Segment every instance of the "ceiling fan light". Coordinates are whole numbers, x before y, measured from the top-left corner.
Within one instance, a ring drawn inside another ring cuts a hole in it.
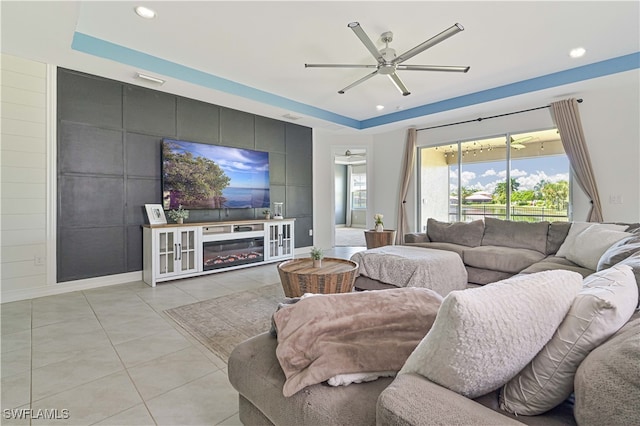
[[[379,112],[380,111],[384,109],[385,107],[382,105],[377,105],[376,108]]]
[[[579,58],[585,55],[586,51],[587,50],[582,47],[578,47],[573,49],[569,52],[569,56],[572,58]]]

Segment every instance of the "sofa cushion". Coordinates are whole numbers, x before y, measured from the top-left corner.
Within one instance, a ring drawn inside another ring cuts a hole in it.
[[[566,271],[550,271],[536,274],[518,276],[477,288],[451,292],[445,297],[431,329],[409,357],[399,374],[408,373],[421,374],[430,380],[467,397],[476,398],[500,387],[522,370],[549,340],[569,309],[572,301],[582,286],[582,277],[577,273]]]
[[[545,255],[538,251],[519,248],[514,248],[499,246],[492,246],[483,246],[466,249],[463,254],[463,262],[467,265],[472,267],[516,274],[531,265],[544,259]]]
[[[533,223],[510,221],[487,217],[485,220],[485,229],[481,245],[484,246],[496,246],[516,248],[523,248],[537,251],[546,255],[547,238],[549,226],[549,222],[537,222]]]
[[[546,254],[550,255],[556,253],[561,246],[565,240],[571,227],[571,222],[550,222],[549,227],[547,238]]]
[[[548,257],[539,262],[535,263],[520,272],[524,274],[529,273],[533,273],[551,270],[566,270],[580,273],[584,278],[596,271],[577,265],[564,257],[549,256]]]
[[[588,222],[583,222],[573,221],[568,233],[562,244],[555,255],[561,257],[566,257],[566,254],[574,249],[576,242],[575,240],[578,234],[579,234],[588,228],[595,225],[597,228],[623,232],[628,228],[628,226],[615,224],[596,223]]]
[[[468,282],[476,284],[484,285],[506,279],[511,277],[516,274],[506,272],[502,272],[493,270],[477,268],[472,267],[467,265],[465,267],[467,271],[468,275]]]
[[[242,397],[256,407],[272,423],[278,425],[375,425],[376,402],[379,395],[391,382],[392,378],[382,378],[371,382],[350,386],[333,388],[322,384],[311,386],[293,396],[286,398],[282,393],[285,377],[276,357],[277,340],[268,333],[264,333],[247,340],[237,346],[230,355],[227,369],[229,381]],[[269,424],[261,421],[257,423],[248,422],[244,424]],[[244,414],[241,403],[241,421]]]
[[[272,317],[277,331],[278,344],[276,355],[287,379],[282,390],[284,396],[290,396],[310,385],[321,383],[337,375],[370,372],[381,372],[398,371],[406,359],[431,327],[442,299],[435,291],[424,288],[398,288],[389,290],[320,295],[303,299],[276,312]]]
[[[451,223],[438,221],[430,217],[427,222],[427,233],[431,242],[442,242],[458,244],[470,247],[475,247],[480,245],[484,231],[484,223],[481,219],[467,223],[463,222],[455,222]]]
[[[579,365],[588,353],[617,331],[629,320],[637,305],[638,289],[630,266],[617,266],[594,274],[584,280],[583,288],[574,300],[569,311],[552,338],[526,367],[503,387],[501,395],[501,408],[517,415],[538,415],[553,408],[569,397],[573,389],[574,375]]]
[[[404,243],[406,244],[417,243],[427,243],[430,241],[428,235],[425,233],[409,233],[404,235]]]
[[[640,340],[640,313],[636,313],[628,323],[607,341],[592,351],[581,364],[577,371],[574,382],[574,389],[575,401],[574,412],[577,422],[582,426],[619,425],[627,425],[638,424],[638,408],[640,404],[640,351],[638,347]]]
[[[631,267],[633,272],[640,292],[640,252],[636,252],[619,263],[618,265],[627,265]],[[640,299],[639,304],[640,306]]]

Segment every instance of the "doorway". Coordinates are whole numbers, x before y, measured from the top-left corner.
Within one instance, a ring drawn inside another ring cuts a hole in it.
[[[335,154],[334,159],[335,210],[335,246],[349,246],[358,247],[366,245],[364,235],[367,219],[367,154],[365,148],[348,148]]]

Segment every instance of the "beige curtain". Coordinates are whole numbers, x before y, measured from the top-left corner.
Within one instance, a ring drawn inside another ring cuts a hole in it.
[[[568,99],[551,103],[551,108],[554,120],[559,131],[563,146],[575,175],[576,180],[580,186],[589,197],[592,205],[587,218],[589,222],[603,222],[602,209],[595,177],[593,173],[592,167],[580,119],[578,107],[578,103],[575,98]]]
[[[400,196],[400,202],[398,207],[396,236],[395,243],[399,245],[404,243],[404,237],[405,233],[409,232],[409,228],[406,210],[406,198],[415,161],[417,131],[414,127],[407,130],[407,136],[402,173],[402,178]]]

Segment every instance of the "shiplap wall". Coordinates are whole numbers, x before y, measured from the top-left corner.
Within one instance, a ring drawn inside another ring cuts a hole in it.
[[[1,107],[0,192],[1,269],[0,274],[2,293],[39,287],[46,285],[46,164],[46,104],[47,65],[3,54],[1,58],[1,76],[0,81]]]

